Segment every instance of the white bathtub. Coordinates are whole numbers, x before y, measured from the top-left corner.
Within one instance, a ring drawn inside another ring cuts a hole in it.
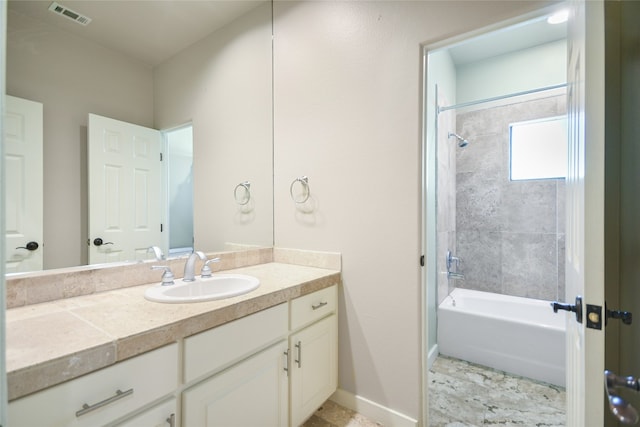
[[[437,336],[439,353],[507,372],[564,387],[565,383],[565,315],[554,313],[548,301],[530,299],[456,288],[439,306]]]

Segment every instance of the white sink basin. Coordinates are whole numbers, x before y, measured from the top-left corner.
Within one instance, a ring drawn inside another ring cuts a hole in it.
[[[228,298],[248,293],[259,287],[260,283],[258,279],[252,276],[236,274],[215,274],[208,278],[196,277],[196,280],[192,282],[185,282],[181,279],[176,280],[174,285],[163,286],[159,284],[145,290],[145,298],[151,301],[165,303],[182,303],[197,302],[215,300]]]

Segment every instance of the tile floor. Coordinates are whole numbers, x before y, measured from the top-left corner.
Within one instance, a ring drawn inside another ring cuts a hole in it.
[[[434,363],[430,371],[429,398],[430,412],[429,427],[461,427],[494,425],[507,426],[533,426],[560,427],[565,425],[566,402],[564,388],[559,387],[516,376],[455,359],[440,356]]]
[[[359,414],[343,407],[329,400],[320,408],[304,423],[302,427],[380,427],[383,425],[370,420]]]
[[[561,427],[565,425],[565,392],[563,388],[512,375],[459,360],[440,356],[434,363],[430,372],[429,396],[430,400],[429,427],[468,427],[494,425],[510,427],[520,426]],[[348,409],[342,407],[331,401],[327,401],[302,427],[381,427],[382,425]]]

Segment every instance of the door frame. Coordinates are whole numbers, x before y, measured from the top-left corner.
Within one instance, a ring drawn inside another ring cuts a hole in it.
[[[435,110],[435,103],[431,104],[432,98],[426,94],[430,83],[428,73],[428,53],[446,48],[485,34],[502,30],[511,26],[548,15],[557,10],[566,7],[566,4],[556,4],[541,8],[531,12],[465,33],[439,40],[431,41],[421,44],[422,57],[421,70],[422,77],[421,88],[422,109],[421,114],[422,127],[421,158],[421,252],[423,256],[421,274],[421,322],[420,326],[421,346],[421,408],[420,425],[427,426],[429,419],[429,398],[428,394],[429,376],[429,311],[437,309],[437,302],[429,292],[429,286],[437,288],[437,260],[436,245],[437,241],[436,206],[437,189],[436,182],[437,114]]]
[[[0,426],[7,426],[6,409],[8,398],[6,377],[5,332],[6,328],[5,313],[5,295],[6,291],[5,282],[5,266],[3,261],[0,264]],[[4,126],[5,104],[5,96],[6,90],[4,73],[0,79],[0,186],[0,256],[2,260],[6,259],[5,238],[5,186],[6,182],[5,177]],[[6,70],[6,31],[0,31],[0,70]],[[7,20],[7,2],[0,3],[0,28],[6,28]]]

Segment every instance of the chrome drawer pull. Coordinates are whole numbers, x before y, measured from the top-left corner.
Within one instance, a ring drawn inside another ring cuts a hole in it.
[[[298,341],[295,345],[298,351],[298,357],[295,361],[298,365],[299,369],[301,367],[302,357],[301,359],[302,349],[302,345],[301,341]]]
[[[124,392],[118,389],[115,395],[92,405],[86,404],[88,403],[83,404],[82,409],[76,412],[76,417],[79,417],[99,408],[110,404],[120,399],[133,394],[133,388],[132,388]]]
[[[172,413],[166,420],[170,427],[175,427],[175,413]]]
[[[312,305],[312,309],[315,310],[316,310],[328,304],[328,302],[321,302],[316,305]]]
[[[289,367],[289,350],[288,348],[285,352],[284,350],[285,362],[285,367],[283,368],[286,373],[287,371],[287,375],[288,377]]]

